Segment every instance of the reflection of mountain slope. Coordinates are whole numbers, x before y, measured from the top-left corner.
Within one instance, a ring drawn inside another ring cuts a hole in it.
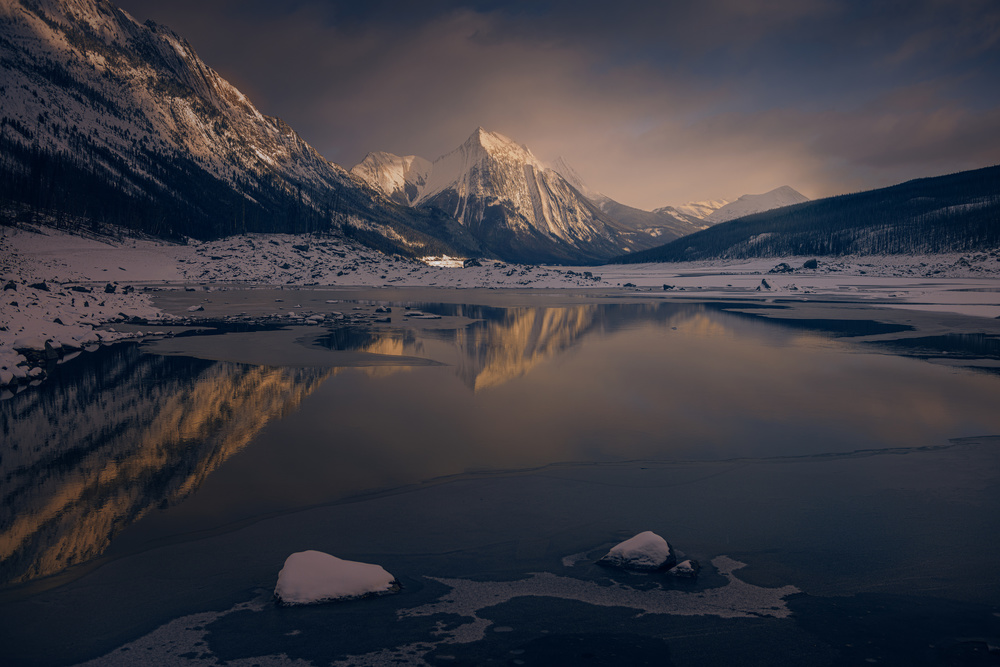
[[[683,305],[651,302],[643,304],[588,304],[580,306],[503,308],[456,304],[418,304],[420,309],[437,314],[479,320],[471,324],[455,329],[429,331],[414,329],[343,329],[334,331],[317,341],[320,345],[341,350],[355,350],[390,356],[421,356],[435,358],[435,352],[424,342],[431,338],[446,340],[458,355],[458,376],[474,391],[498,386],[526,374],[540,364],[575,346],[587,335],[596,331],[611,331],[640,322],[665,324],[686,321],[705,310],[702,305]],[[367,373],[380,376],[406,369],[402,367],[385,366],[366,369]],[[444,363],[455,363],[450,353],[447,358],[437,358]]]
[[[572,346],[599,321],[600,306],[594,305],[560,308],[509,309],[503,320],[487,322],[485,327],[473,327],[459,331],[456,342],[463,355],[458,374],[475,391],[500,385],[510,380],[524,375],[537,365]]]
[[[242,449],[269,420],[286,414],[318,386],[330,372],[307,369],[255,367],[140,354],[134,347],[121,347],[109,352],[92,377],[65,379],[0,404],[0,420],[6,441],[14,444],[0,462],[4,482],[0,510],[0,583],[24,581],[51,574],[98,556],[117,533],[157,506],[174,503],[194,491],[217,466]]]
[[[660,302],[640,304],[595,304],[561,307],[508,309],[456,333],[456,344],[463,355],[459,365],[459,376],[475,391],[498,386],[526,374],[540,364],[575,346],[592,333],[617,330],[640,323],[664,325],[686,322],[703,314],[704,308],[701,304],[672,304]],[[462,313],[475,318],[475,313]]]

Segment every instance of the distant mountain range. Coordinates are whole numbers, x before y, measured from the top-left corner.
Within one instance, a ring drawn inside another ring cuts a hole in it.
[[[961,225],[993,211],[992,195],[974,187],[948,196],[918,194],[932,182],[917,181],[911,197],[876,215],[849,212],[843,220],[844,203],[811,202],[787,185],[763,194],[643,210],[625,205],[587,186],[565,160],[543,165],[524,145],[479,127],[461,146],[435,160],[373,152],[349,172],[321,156],[282,120],[262,115],[244,95],[202,62],[182,36],[152,22],[140,23],[105,0],[0,0],[0,222],[39,221],[71,229],[130,230],[168,238],[210,239],[245,232],[319,233],[350,237],[378,250],[413,257],[444,254],[528,263],[601,263],[624,253],[638,258],[677,257],[677,244],[654,250],[665,242],[691,238],[680,254],[685,257],[797,251],[819,254],[851,248],[874,252],[902,252],[911,247],[948,248],[974,244],[989,236]],[[905,225],[904,244],[885,225]],[[934,230],[947,229],[947,239]]]
[[[540,162],[526,147],[498,133],[478,128],[462,146],[432,162],[417,156],[399,156],[384,152],[372,152],[350,171],[395,202],[418,208],[437,210],[457,219],[482,245],[506,259],[545,262],[598,262],[623,252],[635,252],[706,228],[719,221],[808,199],[787,186],[762,195],[746,195],[734,202],[723,200],[686,205],[686,211],[670,206],[651,211],[630,207],[588,187],[574,169],[561,157],[551,167]]]
[[[552,167],[580,192],[598,206],[602,212],[625,225],[637,233],[651,237],[657,245],[669,240],[683,236],[705,228],[710,225],[700,216],[686,213],[669,206],[650,211],[643,210],[623,204],[602,193],[592,190],[566,161],[560,156]]]
[[[881,189],[800,203],[746,216],[720,224],[656,248],[616,258],[614,263],[632,263],[737,258],[856,254],[877,255],[985,251],[1000,248],[1000,165],[938,177],[919,179]]]

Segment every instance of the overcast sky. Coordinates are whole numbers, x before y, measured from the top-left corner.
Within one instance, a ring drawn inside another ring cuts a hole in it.
[[[247,94],[263,113],[283,118],[327,158],[349,168],[375,149],[433,159],[457,147],[479,126],[510,136],[545,161],[563,155],[591,187],[629,205],[648,208],[710,198],[731,198],[787,185],[815,198],[1000,163],[1000,0],[706,0],[650,2],[559,0],[518,3],[378,0],[351,2],[312,0],[121,0],[117,3],[139,20],[153,19],[186,37],[205,62]]]

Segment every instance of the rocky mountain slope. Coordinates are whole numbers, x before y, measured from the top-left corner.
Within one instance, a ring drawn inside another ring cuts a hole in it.
[[[105,0],[0,0],[0,206],[2,215],[31,219],[44,215],[65,226],[82,225],[127,227],[162,236],[212,238],[245,231],[349,233],[373,245],[410,254],[431,254],[447,250],[479,251],[478,245],[453,221],[396,205],[339,166],[324,159],[282,120],[262,115],[244,95],[201,61],[190,44],[170,30],[151,22],[141,24]]]
[[[351,171],[391,198],[428,211],[439,211],[459,221],[487,250],[508,261],[560,263],[600,261],[621,253],[649,247],[656,243],[655,236],[639,231],[608,214],[582,193],[557,171],[544,165],[525,147],[498,133],[479,128],[461,146],[431,163],[412,157],[400,157],[385,153],[372,153]]]

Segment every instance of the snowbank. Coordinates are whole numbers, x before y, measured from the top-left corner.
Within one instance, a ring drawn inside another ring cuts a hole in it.
[[[116,267],[113,274],[104,269],[84,275],[70,265],[74,262],[88,264],[93,254],[113,250],[110,246],[92,240],[60,233],[45,233],[6,229],[0,240],[0,377],[0,388],[37,381],[46,375],[45,369],[67,355],[94,344],[108,343],[137,336],[136,332],[122,332],[99,328],[104,323],[128,321],[135,323],[159,318],[162,314],[151,305],[148,295],[121,280],[119,274],[128,270]],[[116,264],[129,263],[124,256],[109,255],[104,259]],[[90,284],[81,284],[84,277]]]
[[[280,604],[289,605],[311,604],[390,593],[399,590],[399,584],[391,574],[378,565],[344,560],[319,551],[310,550],[290,554],[279,574],[274,594]]]
[[[603,557],[597,563],[624,569],[643,571],[652,571],[669,568],[676,564],[676,558],[669,544],[660,536],[650,531],[645,531],[615,546]]]

